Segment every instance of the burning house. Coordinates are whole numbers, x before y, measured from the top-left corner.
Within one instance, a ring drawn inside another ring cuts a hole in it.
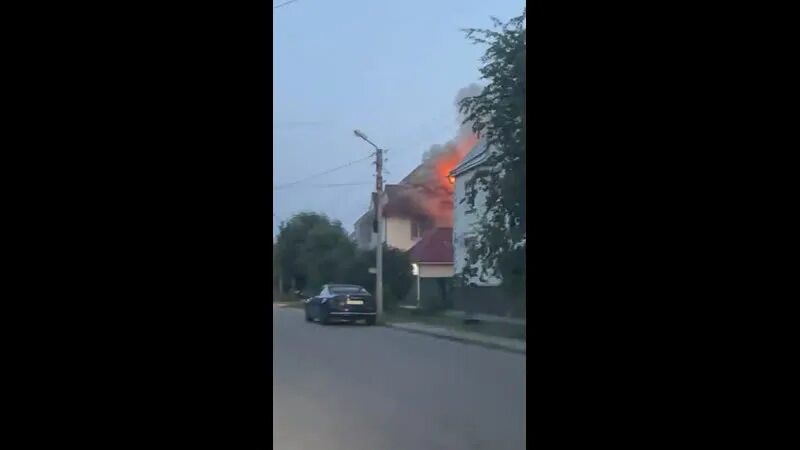
[[[426,160],[398,183],[385,185],[383,194],[384,242],[389,246],[406,251],[410,250],[423,236],[426,232],[439,228],[452,228],[454,207],[453,200],[454,179],[447,175],[459,162],[477,140],[473,134],[460,140],[451,142],[445,146],[435,146],[426,156]],[[377,244],[377,237],[375,215],[375,194],[373,194],[370,209],[357,220],[354,226],[354,236],[359,249],[373,249]]]
[[[472,124],[464,121],[464,116],[458,115],[460,127],[456,138],[443,145],[433,145],[423,156],[423,162],[397,184],[386,185],[382,199],[376,199],[374,193],[370,209],[354,225],[354,236],[359,249],[373,249],[377,244],[376,200],[383,201],[385,244],[408,252],[417,278],[416,300],[434,293],[440,298],[448,296],[450,282],[444,282],[463,270],[465,259],[465,240],[470,238],[468,231],[472,224],[461,200],[464,195],[465,174],[469,175],[472,162],[477,161],[481,154],[478,139],[472,130]],[[481,89],[476,85],[471,85],[459,91],[455,100],[456,104],[464,97],[479,94]]]
[[[403,250],[409,250],[427,231],[437,228],[452,228],[454,207],[453,200],[454,179],[449,174],[478,139],[473,136],[443,147],[435,153],[397,184],[390,184],[385,186],[383,197],[384,232],[385,244]],[[375,197],[374,193],[370,208],[355,224],[355,238],[360,248],[374,248],[377,242],[375,227]]]
[[[450,284],[447,280],[453,277],[453,255],[454,179],[449,174],[477,142],[477,138],[470,133],[443,146],[435,146],[427,153],[423,162],[397,184],[386,185],[383,193],[384,237],[386,245],[408,252],[416,277],[416,286],[406,303],[419,304],[423,297],[435,302],[446,299]],[[375,215],[375,193],[369,210],[355,223],[354,237],[360,249],[373,249],[377,244],[377,237]]]

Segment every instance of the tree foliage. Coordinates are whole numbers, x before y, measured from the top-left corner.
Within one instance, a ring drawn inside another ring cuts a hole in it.
[[[472,120],[474,131],[489,145],[489,154],[486,163],[487,170],[478,171],[466,186],[466,200],[470,208],[474,208],[478,192],[485,193],[485,204],[477,226],[477,238],[468,249],[468,263],[472,267],[464,272],[467,277],[477,275],[484,279],[494,269],[499,270],[504,285],[517,292],[524,290],[525,276],[526,220],[525,206],[526,178],[526,135],[525,116],[526,63],[525,58],[526,36],[525,11],[522,15],[511,19],[505,24],[493,17],[494,29],[465,29],[468,40],[488,46],[481,60],[481,75],[488,83],[479,95],[462,99],[459,103],[460,111],[465,114],[464,124]]]
[[[277,246],[275,242],[273,242],[272,253],[272,266],[273,270],[272,279],[273,291],[277,291],[279,285],[279,281],[280,273],[278,267],[277,250]]]
[[[388,310],[392,309],[395,305],[407,295],[413,284],[413,276],[411,272],[411,265],[407,253],[384,245],[383,254],[384,307]],[[363,286],[371,293],[375,293],[376,278],[374,274],[369,273],[369,268],[375,267],[376,259],[375,249],[367,251],[358,251],[352,262],[347,268],[347,282]]]
[[[314,213],[300,213],[280,225],[276,248],[276,259],[280,267],[285,286],[293,285],[301,291],[315,290],[325,283],[345,282],[345,268],[343,263],[352,260],[355,253],[355,247],[340,222],[330,220],[327,216]]]
[[[375,251],[358,251],[339,221],[332,221],[325,215],[314,213],[300,213],[280,225],[275,250],[275,260],[279,266],[285,289],[289,289],[294,279],[294,287],[306,293],[315,293],[326,283],[340,283],[361,285],[371,292],[375,293],[376,275],[369,273],[369,268],[375,267],[376,258]],[[407,294],[413,283],[410,263],[406,253],[396,249],[384,247],[383,260],[385,307],[390,308]]]

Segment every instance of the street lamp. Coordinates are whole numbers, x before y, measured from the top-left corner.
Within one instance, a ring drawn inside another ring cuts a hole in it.
[[[369,143],[371,145],[378,151],[382,150],[375,144],[371,141],[370,141],[366,135],[366,134],[361,131],[356,129],[355,131],[354,129],[354,134],[358,137]]]
[[[378,227],[378,240],[376,250],[376,293],[375,291],[376,305],[377,321],[382,323],[383,315],[383,270],[382,254],[384,227],[382,213],[382,192],[383,188],[382,169],[383,158],[382,156],[383,150],[369,140],[365,133],[358,130],[354,130],[354,135],[365,141],[374,147],[376,151],[376,196],[377,200],[376,209],[376,216]]]

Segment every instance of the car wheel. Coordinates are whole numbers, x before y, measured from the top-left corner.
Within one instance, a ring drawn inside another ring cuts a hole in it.
[[[371,326],[376,324],[376,317],[374,316],[369,316],[371,317],[367,317],[365,320],[366,325]]]

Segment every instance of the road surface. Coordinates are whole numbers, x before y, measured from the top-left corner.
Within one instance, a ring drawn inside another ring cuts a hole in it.
[[[377,326],[351,325],[322,325],[304,322],[302,310],[274,307],[273,311],[274,339],[273,374],[273,448],[280,450],[521,450],[525,448],[525,392],[526,356]]]

